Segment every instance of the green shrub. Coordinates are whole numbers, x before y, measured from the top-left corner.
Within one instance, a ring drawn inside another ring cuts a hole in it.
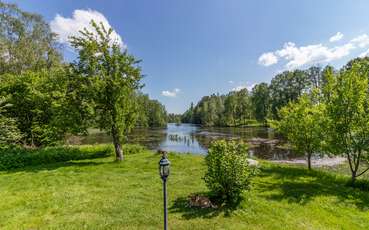
[[[41,149],[26,149],[18,147],[10,148],[0,149],[0,170],[6,170],[20,168],[27,166],[34,165],[38,165],[61,162],[64,162],[72,160],[93,159],[93,158],[104,157],[111,155],[112,151],[112,146],[108,145],[96,145],[94,146],[90,146],[68,147],[64,146],[60,147],[49,147]]]
[[[219,200],[217,201],[226,202],[228,205],[237,203],[240,200],[242,191],[249,189],[251,177],[255,175],[255,168],[249,166],[247,158],[248,158],[248,148],[246,144],[236,142],[232,141],[228,142],[223,140],[219,140],[211,143],[208,153],[206,157],[207,171],[204,178],[206,185]]]
[[[129,155],[139,153],[145,151],[145,147],[141,146],[143,145],[133,144],[125,144],[123,147],[123,154],[125,154]]]

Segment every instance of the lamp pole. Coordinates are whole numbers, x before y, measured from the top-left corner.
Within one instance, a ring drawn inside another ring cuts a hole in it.
[[[161,152],[163,153],[161,160],[159,162],[159,170],[160,176],[163,182],[163,197],[164,203],[163,201],[164,209],[164,230],[167,230],[168,228],[168,220],[167,201],[167,192],[166,185],[167,179],[169,175],[170,169],[170,162],[167,158],[166,153],[165,151]]]
[[[168,218],[167,213],[168,215],[167,208],[167,196],[166,181],[167,181],[165,177],[163,180],[163,191],[164,207],[164,230],[167,230],[168,228]]]

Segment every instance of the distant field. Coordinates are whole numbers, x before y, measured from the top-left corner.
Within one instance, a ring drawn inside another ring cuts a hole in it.
[[[0,229],[162,229],[162,185],[157,171],[158,155],[148,151],[127,155],[124,163],[114,163],[112,156],[27,167],[17,170],[0,172]],[[192,193],[205,193],[207,189],[202,179],[205,171],[203,156],[171,154],[172,170],[168,183],[169,203],[169,229],[365,229],[369,229],[369,192],[345,186],[347,176],[340,176],[346,168],[342,167],[333,174],[325,171],[307,172],[305,167],[282,165],[275,165],[262,161],[260,174],[254,181],[251,191],[244,194],[245,198],[238,210],[194,209],[186,207],[187,196]]]

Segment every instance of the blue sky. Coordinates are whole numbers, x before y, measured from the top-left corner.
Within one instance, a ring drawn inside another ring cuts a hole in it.
[[[226,93],[233,89],[251,86],[256,83],[269,82],[276,73],[287,69],[304,68],[313,64],[341,66],[351,58],[369,53],[369,13],[369,1],[360,0],[326,1],[311,0],[301,1],[289,1],[201,0],[171,0],[91,1],[56,0],[52,1],[31,0],[25,1],[9,1],[18,4],[22,9],[43,15],[46,20],[52,24],[54,29],[65,35],[91,17],[105,20],[108,24],[114,28],[128,50],[142,61],[141,65],[143,70],[145,87],[143,91],[164,104],[169,112],[181,113],[185,111],[191,102],[196,102],[203,96],[215,93]],[[74,54],[65,49],[65,55],[69,60],[74,58]]]

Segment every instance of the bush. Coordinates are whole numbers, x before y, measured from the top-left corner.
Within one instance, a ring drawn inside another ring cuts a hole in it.
[[[145,151],[145,147],[142,146],[137,144],[127,144],[123,145],[123,154],[125,154],[129,155],[139,153]]]
[[[249,189],[251,179],[255,174],[255,168],[249,166],[247,158],[248,158],[248,148],[246,144],[234,142],[234,141],[227,142],[223,140],[219,140],[211,143],[208,153],[206,157],[207,171],[204,178],[206,185],[211,191],[222,203],[225,202],[229,205],[237,203],[240,200],[242,191]]]
[[[104,157],[111,155],[112,151],[112,147],[107,145],[99,145],[95,146],[64,147],[49,147],[41,149],[25,149],[20,147],[0,149],[0,170],[7,170],[19,168],[32,165],[38,165],[61,162],[64,162],[72,160],[93,159],[93,158]]]

